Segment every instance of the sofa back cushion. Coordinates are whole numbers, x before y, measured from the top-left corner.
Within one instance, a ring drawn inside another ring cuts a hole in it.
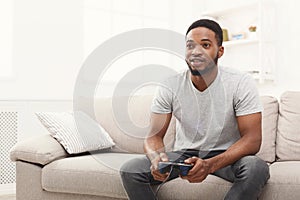
[[[95,99],[95,103],[95,107],[94,105],[97,120],[102,126],[110,135],[116,144],[112,151],[118,152],[143,153],[143,143],[145,138],[149,131],[150,119],[150,108],[153,96],[147,96],[119,97]],[[165,144],[168,151],[172,150],[175,138],[175,119],[172,118],[172,120],[164,139]]]
[[[278,129],[276,141],[276,154],[279,160],[285,161],[288,160],[300,160],[300,102],[300,92],[285,92],[281,97],[279,106],[279,110]]]
[[[116,145],[113,149],[114,152],[143,153],[143,142],[149,130],[150,118],[150,107],[153,96],[147,96],[119,97],[95,99],[95,111],[97,120],[113,139]],[[268,96],[262,96],[261,99],[264,109],[263,113],[262,126],[263,131],[262,136],[262,144],[260,150],[257,155],[264,160],[268,162],[272,162],[275,161],[275,144],[277,127],[278,111],[278,103],[276,98]],[[171,123],[164,139],[164,142],[168,151],[172,150],[174,144],[176,128],[175,127],[175,118],[172,117]]]
[[[275,160],[275,144],[277,128],[278,112],[278,102],[276,98],[269,96],[262,96],[261,99],[262,104],[264,109],[262,113],[262,143],[260,149],[260,150],[257,154],[257,156],[268,162],[274,162]]]

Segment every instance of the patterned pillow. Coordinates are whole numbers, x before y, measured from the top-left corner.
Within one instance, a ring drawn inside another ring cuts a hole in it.
[[[115,145],[112,139],[106,131],[95,121],[86,114],[80,111],[76,112],[59,112],[61,113],[53,112],[37,112],[35,113],[38,118],[50,133],[50,135],[58,141],[64,148],[69,154],[74,154],[81,153],[89,151],[93,151],[102,149],[109,148]]]

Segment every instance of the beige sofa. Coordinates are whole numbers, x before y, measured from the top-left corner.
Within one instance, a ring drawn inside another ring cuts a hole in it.
[[[16,191],[17,200],[82,200],[111,199],[127,199],[126,194],[123,188],[118,170],[121,165],[127,160],[137,156],[143,156],[142,137],[133,137],[120,128],[116,122],[113,113],[110,99],[102,99],[96,101],[97,119],[110,134],[117,145],[117,148],[73,156],[67,154],[60,144],[49,135],[43,135],[20,142],[11,150],[11,159],[16,162],[17,176]],[[276,98],[267,96],[261,97],[264,106],[263,119],[263,140],[260,152],[257,155],[269,163],[271,176],[260,197],[265,200],[300,200],[300,99],[300,92],[285,92],[278,103]],[[190,183],[179,178],[166,183],[160,190],[158,199],[202,199],[207,200],[222,199],[232,184],[210,174],[203,183]],[[149,118],[149,107],[152,97],[145,96],[131,98],[129,110],[133,123],[143,126],[147,125]],[[164,140],[168,145],[168,150],[172,147],[175,131],[175,119],[172,123]]]

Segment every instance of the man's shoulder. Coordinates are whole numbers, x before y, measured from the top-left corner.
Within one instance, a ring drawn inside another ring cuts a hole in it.
[[[174,75],[170,76],[164,80],[164,83],[168,85],[173,86],[182,85],[183,82],[189,80],[187,79],[188,75],[188,70],[185,70],[181,71]]]
[[[241,71],[237,69],[228,67],[220,66],[219,69],[221,73],[223,76],[236,77],[241,77],[246,75],[247,73]]]
[[[245,79],[251,78],[251,75],[245,72],[243,72],[239,70],[232,68],[220,66],[219,69],[221,76],[223,81],[228,81],[232,83],[233,82],[237,82],[237,83],[244,79]]]

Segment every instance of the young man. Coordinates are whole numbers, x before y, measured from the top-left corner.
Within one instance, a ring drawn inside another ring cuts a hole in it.
[[[159,184],[166,180],[170,180],[179,176],[179,173],[161,174],[158,169],[158,162],[171,160],[176,161],[182,160],[193,165],[187,176],[180,176],[192,183],[202,182],[209,174],[213,174],[233,183],[232,187],[226,195],[225,199],[235,200],[240,199],[257,199],[262,189],[269,177],[269,169],[267,164],[254,155],[259,151],[261,140],[261,113],[262,109],[255,83],[250,76],[228,68],[218,67],[217,62],[224,52],[222,33],[222,29],[215,21],[204,19],[195,22],[190,26],[186,34],[186,60],[189,70],[170,78],[159,89],[152,103],[151,129],[145,141],[144,146],[147,157],[131,160],[122,166],[121,173],[123,184],[129,198],[133,200],[144,199],[156,199],[155,195],[151,188],[152,184]],[[163,139],[170,122],[172,114],[177,120],[176,137],[173,152],[165,152]]]

